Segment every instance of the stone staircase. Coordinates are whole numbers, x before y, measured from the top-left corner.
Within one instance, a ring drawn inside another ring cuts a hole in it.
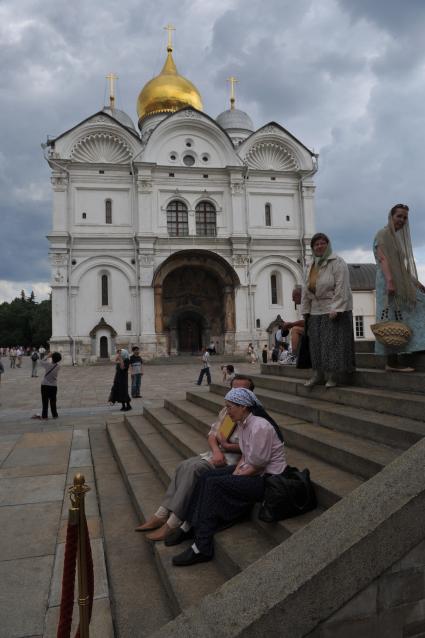
[[[286,444],[288,462],[301,468],[308,467],[317,493],[318,509],[305,515],[272,524],[263,523],[257,519],[258,508],[254,508],[251,519],[219,533],[215,537],[215,561],[184,569],[172,568],[171,559],[181,548],[166,548],[163,543],[151,544],[159,578],[168,595],[172,614],[176,616],[190,607],[200,605],[205,597],[217,591],[228,581],[283,543],[283,549],[289,537],[305,529],[305,536],[325,511],[329,510],[390,464],[425,435],[425,373],[387,373],[375,367],[358,370],[353,376],[351,385],[327,390],[323,387],[305,388],[304,383],[309,371],[296,370],[293,366],[262,365],[262,374],[253,376],[256,394],[281,428]],[[207,393],[202,389],[187,392],[185,400],[166,399],[160,408],[145,408],[142,416],[126,416],[123,423],[108,423],[107,429],[112,449],[137,515],[142,522],[156,510],[177,464],[185,458],[207,450],[206,434],[223,404],[223,397],[228,389],[218,384],[212,384]],[[171,629],[167,632],[169,616],[165,616],[163,636],[181,635]],[[140,596],[149,596],[148,589]],[[316,618],[316,624],[325,618]]]

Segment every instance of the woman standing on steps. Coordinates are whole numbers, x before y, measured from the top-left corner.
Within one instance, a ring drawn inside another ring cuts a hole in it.
[[[130,399],[128,391],[128,384],[129,356],[129,352],[124,349],[118,349],[115,360],[116,362],[116,370],[113,384],[108,401],[113,404],[116,402],[122,403],[121,411],[126,411],[131,410]]]
[[[406,345],[399,349],[389,348],[376,341],[375,346],[375,353],[388,356],[386,369],[407,372],[413,371],[414,367],[403,367],[399,365],[398,354],[411,353],[425,350],[425,287],[418,281],[416,267],[413,254],[408,219],[409,206],[402,204],[397,204],[389,212],[387,225],[376,234],[374,241],[374,253],[377,265],[376,280],[376,311],[377,321],[381,320],[383,311],[388,307],[388,317],[392,320],[397,310],[401,314],[402,320],[412,329],[412,336]]]
[[[350,285],[348,267],[344,260],[333,252],[329,238],[323,233],[317,233],[312,237],[310,245],[313,253],[313,260],[306,273],[306,279],[302,290],[301,309],[309,339],[313,376],[305,385],[309,387],[326,382],[327,389],[337,386],[337,373],[352,373],[355,368],[354,341],[352,313],[352,295]]]

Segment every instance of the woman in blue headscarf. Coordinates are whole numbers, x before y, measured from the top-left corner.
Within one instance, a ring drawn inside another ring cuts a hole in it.
[[[282,473],[286,466],[284,445],[272,424],[265,418],[253,415],[253,411],[261,405],[253,392],[245,388],[231,389],[224,397],[228,415],[237,424],[240,448],[242,453],[239,462],[235,465],[203,474],[199,479],[190,503],[187,518],[174,542],[165,541],[167,545],[176,544],[188,538],[194,538],[194,544],[181,554],[173,558],[173,565],[184,566],[211,560],[214,552],[213,539],[215,532],[221,528],[227,527],[248,514],[253,505],[263,499],[265,475]]]
[[[129,352],[125,349],[118,349],[115,360],[116,364],[116,368],[115,375],[109,398],[109,402],[113,404],[116,402],[122,403],[121,411],[128,411],[132,409],[130,404],[131,400],[128,391],[128,380],[129,358]]]

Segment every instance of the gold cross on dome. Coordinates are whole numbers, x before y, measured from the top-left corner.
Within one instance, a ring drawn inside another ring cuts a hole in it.
[[[234,109],[235,101],[235,84],[239,82],[234,76],[230,76],[227,80],[230,84],[231,93],[230,97],[231,109],[232,111]]]
[[[163,29],[167,31],[168,37],[167,50],[173,51],[172,50],[172,32],[176,30],[174,26],[171,24],[167,24]]]
[[[115,80],[119,79],[117,75],[113,73],[109,73],[106,77],[106,78],[109,82],[109,91],[110,105],[112,109],[114,107],[115,99]]]

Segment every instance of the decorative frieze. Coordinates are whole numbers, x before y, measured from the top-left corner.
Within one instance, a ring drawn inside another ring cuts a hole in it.
[[[99,133],[101,132],[88,135],[74,145],[71,151],[71,159],[77,161],[95,163],[124,163],[129,162],[132,156],[131,150],[123,139],[117,135],[110,133]]]
[[[284,171],[299,170],[299,165],[297,160],[288,147],[281,143],[275,142],[258,142],[250,149],[246,156],[246,161],[249,167],[262,170]]]
[[[140,265],[143,267],[150,267],[154,265],[154,255],[152,254],[140,254],[139,257]]]
[[[232,256],[233,265],[236,267],[242,267],[246,266],[250,263],[250,259],[248,255],[236,254]]]
[[[52,253],[50,256],[51,261],[52,265],[57,266],[63,266],[67,265],[68,257],[68,255],[63,253]]]
[[[244,185],[242,181],[234,181],[230,183],[230,186],[232,195],[242,195],[243,191]]]

